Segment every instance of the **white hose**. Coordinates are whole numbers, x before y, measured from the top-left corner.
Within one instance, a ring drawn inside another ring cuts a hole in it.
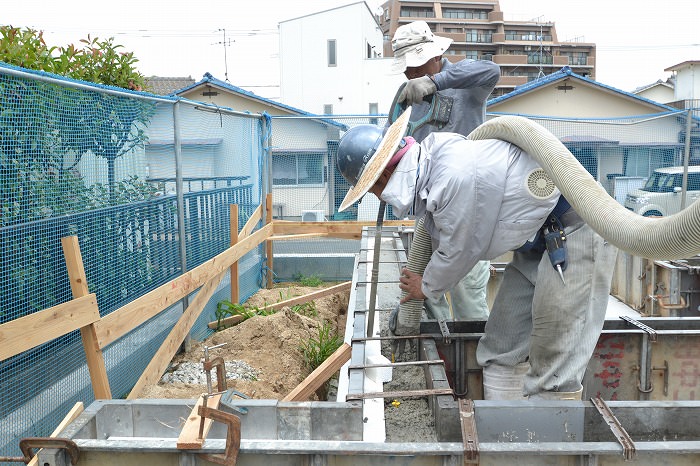
[[[670,216],[657,218],[644,217],[626,209],[606,192],[558,139],[544,127],[526,118],[517,116],[502,116],[483,123],[469,135],[469,140],[500,139],[516,145],[529,154],[540,164],[576,211],[592,228],[606,240],[621,249],[633,255],[656,260],[684,259],[700,254],[700,202],[695,202],[682,211]]]
[[[423,224],[423,217],[417,221],[411,243],[411,247],[408,254],[407,269],[415,273],[422,275],[426,266],[430,259],[432,252],[432,241]],[[422,315],[423,307],[423,300],[412,299],[407,302],[399,305],[397,324],[395,332],[398,335],[417,335],[419,330],[419,323]],[[401,295],[401,299],[405,296],[406,292],[402,290]]]

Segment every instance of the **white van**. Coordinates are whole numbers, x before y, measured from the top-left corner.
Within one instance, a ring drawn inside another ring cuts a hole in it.
[[[641,189],[636,189],[627,194],[624,206],[628,209],[644,216],[666,216],[679,212],[681,208],[681,199],[683,167],[668,167],[655,170]],[[700,198],[700,166],[688,166],[686,207]]]

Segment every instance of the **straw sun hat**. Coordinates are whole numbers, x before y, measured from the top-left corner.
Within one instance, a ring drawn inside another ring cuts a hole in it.
[[[388,128],[383,137],[378,148],[365,167],[360,176],[355,186],[351,187],[344,198],[338,210],[339,213],[358,201],[369,191],[379,178],[393,156],[406,132],[411,112],[411,107],[408,107],[396,121]]]

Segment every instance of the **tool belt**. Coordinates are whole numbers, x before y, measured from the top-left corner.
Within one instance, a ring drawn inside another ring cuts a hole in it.
[[[562,195],[559,200],[553,211],[549,215],[532,240],[527,242],[515,251],[523,252],[543,253],[546,249],[545,235],[550,231],[556,228],[573,230],[582,226],[585,222]]]
[[[569,206],[569,209],[562,214],[558,216],[559,221],[562,227],[574,229],[582,226],[585,222],[578,214],[574,209]]]

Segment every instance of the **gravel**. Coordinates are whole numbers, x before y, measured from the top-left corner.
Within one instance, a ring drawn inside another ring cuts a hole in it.
[[[206,385],[206,376],[201,363],[183,362],[173,366],[161,378],[161,382],[166,383],[178,383]],[[226,379],[257,380],[259,374],[257,370],[243,361],[232,360],[234,361],[225,361]],[[213,382],[216,383],[216,374],[213,370],[211,376]]]

